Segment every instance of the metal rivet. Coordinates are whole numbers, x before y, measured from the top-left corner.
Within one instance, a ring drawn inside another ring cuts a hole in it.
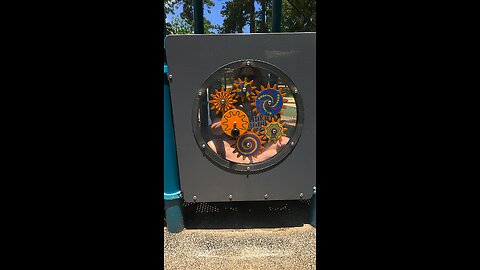
[[[298,92],[297,88],[296,90],[295,88],[294,93],[297,94]]]
[[[193,196],[193,201],[196,201],[197,199],[197,197],[195,196]]]
[[[249,61],[247,61],[246,65],[249,66],[251,65],[251,62]]]
[[[266,199],[268,199],[268,194],[265,194],[264,197]]]
[[[199,91],[198,94],[200,96],[202,96],[203,92],[202,94],[202,91]]]
[[[232,200],[233,196],[231,195],[229,195],[229,199]]]
[[[171,75],[168,75],[168,77],[171,81],[173,77],[173,75],[169,74]]]
[[[303,193],[300,193],[300,198],[303,198]]]
[[[292,140],[291,145],[291,146],[295,146],[293,145],[295,144]]]
[[[206,146],[204,143],[200,146],[203,148],[207,147]]]
[[[248,167],[247,165],[246,170],[249,171],[250,169],[249,165]],[[248,146],[247,145],[247,147],[248,147]]]

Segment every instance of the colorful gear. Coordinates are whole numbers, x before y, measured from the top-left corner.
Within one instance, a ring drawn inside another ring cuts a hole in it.
[[[286,134],[283,132],[288,129],[284,127],[285,122],[281,123],[280,118],[275,119],[274,117],[270,123],[267,119],[265,126],[262,126],[262,130],[259,134],[263,136],[262,139],[266,139],[269,142],[277,143],[277,140],[281,142],[282,141],[282,137],[286,137]]]
[[[261,85],[261,91],[255,90],[256,94],[254,98],[256,100],[250,104],[255,107],[252,111],[257,112],[257,116],[263,115],[268,117],[272,117],[278,114],[282,114],[281,110],[286,108],[286,106],[282,104],[287,101],[282,98],[287,94],[282,92],[282,88],[277,89],[276,83],[272,88],[268,82],[266,89]]]
[[[232,153],[237,153],[237,158],[242,156],[244,161],[247,157],[252,163],[252,159],[257,157],[258,155],[262,153],[262,149],[264,148],[263,144],[266,142],[261,139],[258,133],[252,129],[241,136],[238,137],[231,146],[235,149]]]
[[[223,113],[231,109],[235,109],[234,103],[237,103],[237,100],[235,99],[234,98],[236,94],[231,94],[230,88],[225,91],[225,86],[222,86],[221,92],[216,89],[215,90],[215,94],[211,94],[209,95],[213,98],[208,102],[214,105],[211,108],[211,110],[216,110],[216,114]]]
[[[233,86],[237,89],[235,89],[231,92],[235,92],[237,94],[237,98],[241,98],[243,103],[246,98],[249,101],[255,93],[253,92],[256,88],[253,84],[253,80],[249,81],[248,83],[247,78],[246,76],[244,81],[243,81],[239,78],[237,78],[237,79],[239,83],[233,83]]]
[[[242,111],[238,109],[232,109],[228,111],[222,116],[222,118],[221,127],[225,134],[226,134],[230,136],[235,137],[233,134],[232,136],[232,131],[234,128],[238,129],[239,133],[240,134],[236,136],[241,136],[242,135],[248,130],[249,122],[248,117],[245,112]]]

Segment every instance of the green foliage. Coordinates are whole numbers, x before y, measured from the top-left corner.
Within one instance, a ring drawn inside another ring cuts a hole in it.
[[[269,32],[271,31],[272,25],[272,0],[257,0],[257,1],[260,5],[260,10],[257,11],[255,15],[256,15],[256,32],[264,33]]]
[[[167,35],[176,34],[193,34],[194,32],[193,26],[191,25],[185,20],[178,16],[177,16],[173,18],[171,22],[167,22],[166,26],[167,28]],[[205,34],[211,34],[215,32],[213,30],[217,29],[215,25],[211,25],[213,24],[208,20],[204,18],[204,28]]]
[[[260,32],[271,32],[272,26],[272,0],[227,0],[222,7],[221,12],[224,19],[222,26],[212,25],[210,21],[204,18],[204,28],[206,34],[212,33],[216,30],[220,33],[243,33],[243,29],[246,25],[250,25],[253,17],[255,23],[251,31]],[[316,0],[288,0],[300,10],[295,9],[287,0],[282,0],[282,15],[281,28],[282,32],[312,32],[316,31]],[[193,32],[193,0],[164,0],[165,14],[172,13],[175,8],[182,6],[182,12],[171,23],[167,23],[167,34],[177,33],[188,34]],[[211,13],[210,8],[216,4],[211,0],[203,0],[206,12]],[[252,1],[256,1],[261,8],[252,14],[251,10]]]
[[[316,24],[316,1],[310,0],[288,0],[299,9],[299,11],[292,6],[287,0],[282,0],[282,13],[281,28],[282,32],[315,32],[317,28],[313,25]]]
[[[222,7],[221,13],[224,18],[223,25],[220,29],[220,33],[243,33],[243,28],[246,24],[248,19],[247,6],[250,0],[230,0],[225,2],[225,3]]]
[[[193,27],[189,24],[183,19],[177,16],[173,18],[171,22],[167,23],[167,34],[193,34]]]
[[[179,17],[178,16],[173,19],[172,18],[172,22],[166,24],[167,28],[167,34],[193,34],[194,12],[194,7],[193,9],[194,1],[192,0],[164,0],[164,9],[165,15],[169,13],[173,14],[174,9],[182,5],[182,11]],[[209,34],[213,33],[213,30],[217,29],[217,25],[212,25],[212,23],[204,17],[204,30],[205,34]],[[211,0],[203,0],[204,5],[205,9],[208,13],[212,13],[211,12],[210,8],[216,4]]]

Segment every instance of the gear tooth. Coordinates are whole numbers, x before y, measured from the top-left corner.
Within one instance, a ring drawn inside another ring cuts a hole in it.
[[[277,85],[278,84],[273,84],[275,85],[271,88],[276,89]]]
[[[286,106],[284,105],[282,105],[282,109],[286,109]]]

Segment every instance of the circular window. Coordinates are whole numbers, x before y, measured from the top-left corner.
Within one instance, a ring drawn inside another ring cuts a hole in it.
[[[198,90],[194,103],[192,117],[194,135],[200,149],[208,159],[221,168],[236,173],[251,174],[264,171],[277,165],[289,155],[296,145],[300,137],[303,120],[303,106],[299,92],[294,83],[279,69],[268,63],[255,60],[241,60],[226,65],[220,68],[209,77]]]

